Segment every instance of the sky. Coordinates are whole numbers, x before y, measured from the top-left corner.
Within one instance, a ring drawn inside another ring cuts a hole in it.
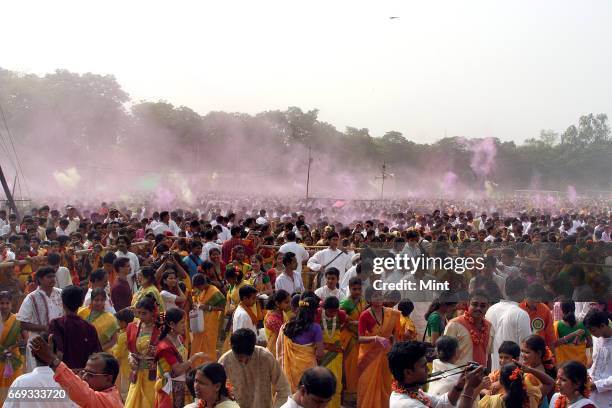
[[[203,115],[211,111],[258,112],[297,106],[305,110],[320,109],[319,118],[343,130],[347,126],[370,129],[371,136],[381,136],[387,131],[396,130],[417,143],[431,143],[446,136],[494,137],[519,143],[538,134],[542,128],[562,131],[585,113],[605,113],[612,116],[612,2],[608,0],[581,1],[558,0],[366,1],[251,1],[48,1],[17,0],[3,2],[2,12],[0,66],[6,69],[43,75],[56,69],[114,75],[133,100],[163,101],[188,106]]]

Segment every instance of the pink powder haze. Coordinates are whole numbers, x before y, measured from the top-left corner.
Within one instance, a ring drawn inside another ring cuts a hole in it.
[[[348,128],[343,133],[330,124],[318,120],[318,110],[304,111],[294,107],[251,115],[239,113],[212,112],[202,115],[184,106],[177,107],[163,101],[153,103],[132,101],[113,77],[60,71],[41,77],[16,73],[0,69],[0,105],[4,110],[18,159],[9,147],[9,134],[0,121],[0,163],[11,188],[15,174],[19,174],[15,189],[16,198],[67,202],[136,201],[141,197],[154,206],[166,208],[177,204],[196,205],[203,195],[213,192],[260,196],[305,197],[309,153],[311,158],[309,197],[343,199],[380,199],[382,166],[386,162],[384,198],[471,197],[511,194],[518,188],[546,188],[540,173],[513,162],[501,160],[500,141],[492,137],[476,138],[455,137],[442,139],[430,145],[413,143],[408,135],[393,131],[384,135],[370,135],[367,129]],[[578,192],[571,184],[563,194],[575,202]],[[507,176],[516,169],[522,170],[525,177]]]

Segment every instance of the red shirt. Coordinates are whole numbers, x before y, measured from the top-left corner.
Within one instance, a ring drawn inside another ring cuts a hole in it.
[[[95,327],[77,315],[68,315],[51,320],[49,327],[49,334],[53,334],[57,350],[63,353],[62,361],[72,369],[80,369],[84,368],[90,355],[96,352],[101,352],[102,350]]]

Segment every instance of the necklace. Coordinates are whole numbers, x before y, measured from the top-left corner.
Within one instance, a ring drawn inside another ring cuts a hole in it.
[[[427,407],[432,408],[431,401],[419,388],[417,391],[412,391],[407,388],[403,385],[394,380],[392,383],[392,390],[400,394],[408,395],[412,399],[417,400]]]
[[[324,310],[323,310],[322,314],[323,326],[324,331],[326,335],[332,338],[333,338],[334,335],[336,330],[337,320],[337,316],[334,316],[332,320],[332,325],[331,336],[328,329],[328,320]]]

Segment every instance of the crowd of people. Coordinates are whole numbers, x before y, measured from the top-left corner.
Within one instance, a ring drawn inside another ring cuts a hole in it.
[[[612,407],[612,329],[610,325],[612,262],[612,212],[600,201],[583,202],[583,207],[534,209],[513,200],[481,204],[427,200],[379,202],[336,202],[331,205],[263,199],[211,202],[198,209],[147,212],[146,207],[118,208],[105,204],[90,208],[40,206],[19,217],[0,209],[0,393],[6,407],[59,406],[32,397],[25,402],[20,391],[46,388],[66,391],[63,406],[144,408],[149,407],[374,407],[527,407]],[[415,271],[386,266],[381,274],[374,272],[375,259],[396,257],[483,260],[453,271],[423,263]],[[448,290],[379,290],[375,281],[448,282]]]

